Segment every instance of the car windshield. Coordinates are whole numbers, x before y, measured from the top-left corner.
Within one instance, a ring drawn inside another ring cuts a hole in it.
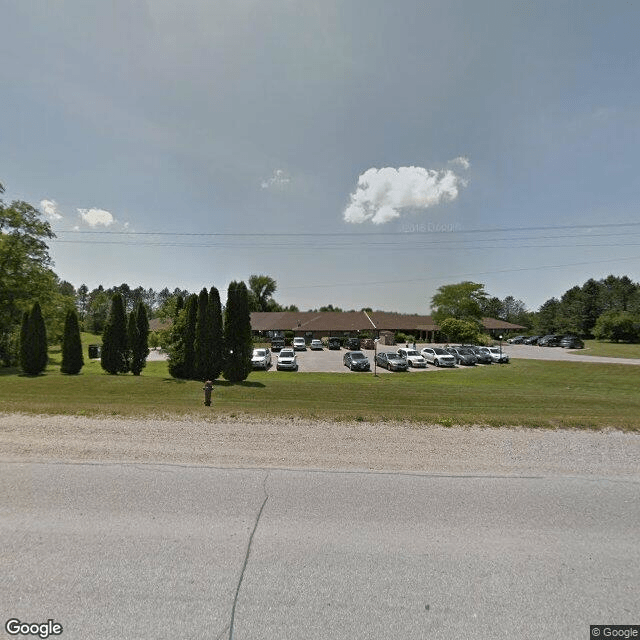
[[[409,350],[405,353],[407,353],[407,356],[418,356],[420,355],[417,351],[413,350]]]
[[[361,352],[356,352],[351,354],[351,358],[354,360],[360,360],[365,359],[365,355]]]
[[[402,359],[400,355],[395,353],[390,353],[386,355],[388,359]]]
[[[447,351],[441,348],[434,348],[433,351],[436,355],[450,355]]]
[[[294,352],[291,350],[282,350],[280,353],[280,357],[292,357],[294,356]]]
[[[263,349],[257,349],[255,350],[254,351],[254,357],[263,357],[266,355],[266,351]]]
[[[496,347],[492,347],[488,349],[493,353],[499,353],[500,351],[500,349]]]

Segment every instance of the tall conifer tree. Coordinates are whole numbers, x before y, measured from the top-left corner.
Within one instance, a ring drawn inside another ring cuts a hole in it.
[[[212,341],[211,343],[212,329],[208,310],[209,302],[209,297],[206,288],[203,288],[198,297],[198,304],[195,340],[195,377],[204,381],[208,379],[208,375],[211,369],[212,351]]]
[[[121,293],[115,293],[112,298],[110,313],[104,328],[102,349],[101,354],[101,365],[104,370],[113,375],[129,372],[129,352],[127,330],[127,318]]]
[[[225,354],[223,374],[226,379],[232,382],[245,381],[251,370],[252,339],[251,332],[249,298],[248,291],[244,282],[233,282],[229,284],[227,302],[225,313],[224,333],[225,339]]]
[[[66,315],[62,347],[62,358],[61,371],[62,373],[74,375],[79,373],[84,364],[79,324],[77,314],[75,310],[69,310]]]
[[[212,352],[211,369],[206,379],[215,380],[221,375],[223,367],[224,342],[222,312],[219,292],[216,287],[211,287],[209,294],[209,299],[208,312],[212,329]]]
[[[35,302],[30,312],[24,316],[21,331],[20,360],[21,367],[24,372],[29,375],[37,375],[45,370],[48,361],[46,329],[39,302]]]
[[[187,299],[185,305],[185,321],[183,337],[184,349],[184,368],[185,378],[190,379],[196,379],[195,360],[195,338],[198,310],[198,296],[192,293]]]
[[[149,353],[148,339],[149,331],[149,323],[145,305],[140,300],[129,316],[128,332],[130,351],[130,367],[133,375],[140,375],[141,371],[146,365],[146,360]]]

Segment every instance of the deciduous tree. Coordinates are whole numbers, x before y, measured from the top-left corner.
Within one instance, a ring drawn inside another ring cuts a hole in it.
[[[466,281],[457,284],[441,286],[431,300],[432,316],[436,323],[440,324],[447,318],[453,318],[480,323],[483,315],[482,309],[487,297],[483,284]]]

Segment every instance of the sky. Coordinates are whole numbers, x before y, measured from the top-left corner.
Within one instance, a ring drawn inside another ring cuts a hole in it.
[[[531,311],[575,285],[614,274],[640,281],[640,186],[638,152],[640,137],[640,3],[631,1],[503,0],[384,0],[183,0],[1,0],[3,35],[0,39],[0,173],[5,202],[20,198],[38,207],[57,235],[49,247],[59,277],[75,285],[199,289],[216,285],[224,300],[229,282],[264,273],[277,281],[276,301],[305,310],[325,305],[427,314],[437,287],[467,280],[483,283],[490,296],[521,298]]]

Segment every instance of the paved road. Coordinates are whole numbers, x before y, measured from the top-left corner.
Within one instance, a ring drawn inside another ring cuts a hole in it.
[[[640,623],[640,545],[640,478],[451,476],[392,473],[225,469],[165,465],[4,463],[0,465],[0,549],[3,585],[0,594],[1,615],[37,623],[52,618],[64,626],[63,639],[201,639],[272,640],[510,638],[587,639],[590,623]]]

